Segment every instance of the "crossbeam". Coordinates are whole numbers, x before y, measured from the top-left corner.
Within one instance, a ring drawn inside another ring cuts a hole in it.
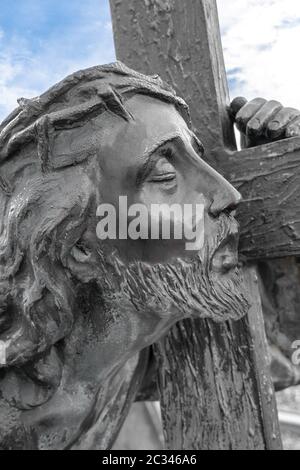
[[[221,171],[243,195],[243,201],[240,206],[238,215],[241,226],[240,252],[248,259],[276,258],[286,256],[300,255],[300,137],[295,137],[243,150],[239,152],[230,152],[226,151],[221,166]]]

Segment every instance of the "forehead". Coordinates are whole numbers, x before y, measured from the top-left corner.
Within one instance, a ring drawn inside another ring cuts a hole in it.
[[[148,138],[162,137],[166,134],[179,129],[187,129],[187,125],[183,118],[173,104],[164,102],[156,98],[140,95],[136,95],[126,102],[126,109],[134,116],[135,126],[131,127],[131,131],[134,131],[134,127],[139,130],[144,129]]]
[[[138,157],[144,155],[146,151],[175,134],[180,134],[183,138],[188,132],[188,126],[173,104],[165,103],[155,98],[140,95],[136,95],[125,102],[126,109],[133,115],[133,120],[127,122],[119,118],[114,119],[114,128],[111,133],[104,138],[103,144],[106,149],[105,154],[110,153],[119,155],[119,162],[122,166],[125,162],[129,163]]]

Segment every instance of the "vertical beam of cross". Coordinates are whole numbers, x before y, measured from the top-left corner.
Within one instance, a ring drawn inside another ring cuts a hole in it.
[[[275,449],[280,447],[280,441],[274,395],[268,372],[267,346],[263,330],[263,321],[255,271],[246,269],[248,287],[253,299],[250,315],[240,321],[217,324],[207,320],[186,320],[177,324],[155,348],[160,365],[159,382],[164,427],[167,446],[172,449]],[[133,68],[147,74],[158,74],[173,86],[179,95],[183,96],[190,106],[194,129],[206,147],[206,159],[217,168],[221,166],[221,160],[226,157],[226,150],[235,148],[233,129],[227,114],[228,93],[215,0],[110,0],[112,13],[117,58]]]

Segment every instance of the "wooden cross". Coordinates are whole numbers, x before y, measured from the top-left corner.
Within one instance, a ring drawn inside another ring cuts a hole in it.
[[[232,124],[227,109],[229,102],[216,4],[216,0],[110,0],[112,13],[117,58],[133,68],[147,74],[157,73],[175,89],[189,104],[194,128],[206,148],[208,162],[227,177],[241,192],[244,198],[239,214],[242,230],[240,251],[248,260],[300,254],[300,196],[298,191],[300,174],[300,138],[294,138],[237,152]],[[177,324],[155,348],[160,365],[158,381],[159,385],[166,443],[170,449],[279,449],[281,445],[274,392],[269,373],[269,360],[255,266],[249,266],[244,270],[252,302],[248,317],[236,322],[217,324],[207,320],[186,320]],[[166,357],[165,350],[174,352]]]

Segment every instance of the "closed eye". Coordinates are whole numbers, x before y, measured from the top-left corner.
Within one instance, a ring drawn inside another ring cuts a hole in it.
[[[147,183],[161,185],[162,189],[168,190],[175,190],[177,185],[176,171],[174,167],[170,161],[166,158],[165,153],[163,157],[156,161],[156,163],[147,179]]]
[[[172,181],[176,179],[176,174],[175,172],[171,172],[169,173],[165,173],[154,175],[149,179],[149,182],[160,182],[158,183]]]
[[[174,166],[170,162],[174,157],[174,149],[173,142],[168,141],[156,149],[156,151],[150,153],[144,164],[138,169],[136,177],[136,184],[138,188],[145,182],[164,182],[171,181],[176,178],[176,172]]]

